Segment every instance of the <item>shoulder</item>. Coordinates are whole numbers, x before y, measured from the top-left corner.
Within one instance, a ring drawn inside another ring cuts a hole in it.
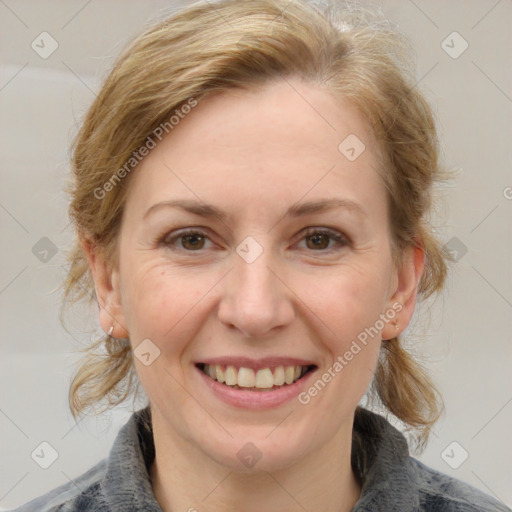
[[[373,512],[379,510],[392,510],[396,512],[512,512],[512,510],[496,499],[459,480],[427,466],[410,455],[407,442],[403,434],[390,424],[384,417],[362,408],[357,409],[354,424],[352,450],[352,466],[362,485],[361,495],[352,512]]]
[[[67,483],[9,512],[109,512],[115,507],[124,510],[143,510],[147,512],[157,512],[161,511],[153,493],[148,469],[154,458],[155,453],[148,407],[134,413],[119,431],[108,456],[83,474]]]
[[[104,499],[100,484],[106,472],[107,462],[105,458],[96,465],[80,476],[67,483],[60,486],[39,497],[38,497],[8,512],[72,512],[76,511],[85,512],[101,512],[110,510]]]
[[[499,501],[468,484],[427,466],[411,456],[409,462],[409,469],[416,482],[419,501],[422,511],[429,512],[510,512],[512,510]]]

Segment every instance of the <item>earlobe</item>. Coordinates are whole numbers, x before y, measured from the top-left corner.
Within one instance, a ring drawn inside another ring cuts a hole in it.
[[[80,241],[83,250],[88,262],[90,270],[92,274],[95,286],[96,296],[99,308],[99,320],[102,330],[116,338],[124,338],[128,337],[128,332],[125,326],[125,320],[121,300],[121,296],[119,288],[119,279],[117,279],[117,270],[111,266],[94,242],[86,238],[82,238]]]
[[[388,308],[393,309],[396,313],[395,321],[387,323],[382,331],[382,340],[388,340],[397,336],[406,329],[412,317],[415,308],[419,284],[424,270],[425,260],[425,254],[421,247],[411,245],[405,249],[402,258],[402,264],[396,275],[396,286],[393,294],[388,303]]]

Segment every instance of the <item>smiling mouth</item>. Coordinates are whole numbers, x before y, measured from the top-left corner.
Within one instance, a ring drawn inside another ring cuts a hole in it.
[[[240,389],[250,391],[270,391],[294,384],[296,382],[317,368],[316,365],[300,366],[278,366],[272,369],[268,368],[263,368],[256,371],[250,368],[221,365],[210,365],[203,363],[197,363],[195,366],[211,379],[233,389]]]

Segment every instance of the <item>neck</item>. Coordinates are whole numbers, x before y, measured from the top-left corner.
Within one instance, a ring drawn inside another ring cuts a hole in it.
[[[271,512],[305,512],[349,512],[359,498],[360,486],[351,468],[352,417],[332,438],[329,442],[289,467],[276,471],[254,470],[249,473],[238,472],[211,459],[202,450],[163,426],[154,415],[153,430],[156,456],[150,471],[154,495],[163,512],[190,511],[223,512],[228,509],[249,512],[264,510]]]

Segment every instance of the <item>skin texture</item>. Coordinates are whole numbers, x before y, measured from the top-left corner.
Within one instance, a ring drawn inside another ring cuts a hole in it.
[[[118,244],[119,266],[113,269],[84,237],[83,243],[96,284],[101,326],[107,332],[114,323],[113,337],[129,336],[134,349],[148,337],[162,353],[149,367],[134,358],[137,372],[151,404],[156,454],[151,473],[155,495],[164,511],[190,510],[303,511],[351,510],[361,491],[349,465],[354,410],[371,382],[381,343],[405,330],[413,313],[418,282],[423,270],[423,253],[415,248],[404,251],[402,268],[396,268],[392,259],[385,186],[379,173],[379,147],[367,123],[349,103],[334,98],[324,90],[297,80],[275,82],[251,91],[231,91],[204,99],[143,161],[131,178]],[[203,383],[194,364],[208,357],[230,355],[251,357],[290,356],[314,361],[321,376],[361,332],[399,302],[398,330],[390,321],[307,406],[294,400],[272,409],[254,411],[241,409],[218,400]],[[362,215],[343,207],[295,218],[283,216],[294,203],[341,197],[361,205]],[[215,205],[229,215],[224,221],[198,216],[176,208],[156,208],[144,220],[143,216],[153,204],[176,199],[196,200]],[[349,134],[355,134],[367,147],[357,159],[351,162],[337,148]],[[236,253],[236,247],[251,235],[264,250],[250,265]],[[252,442],[263,456],[251,469],[242,465],[236,454],[247,442]],[[315,238],[306,228],[329,229],[348,238],[346,245],[328,237]],[[179,238],[178,229],[196,228],[204,238]]]

